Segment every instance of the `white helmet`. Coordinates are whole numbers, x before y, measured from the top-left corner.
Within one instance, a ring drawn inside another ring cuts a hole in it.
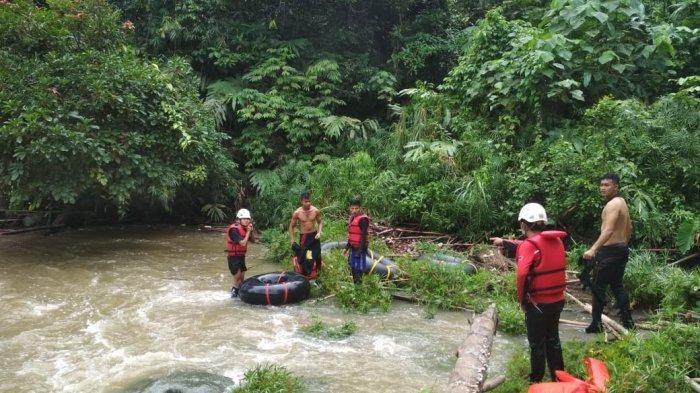
[[[524,220],[529,223],[534,223],[540,221],[547,221],[547,217],[546,212],[543,206],[537,203],[528,203],[521,208],[517,221]]]
[[[239,219],[251,219],[251,216],[250,211],[244,208],[238,211],[236,217]]]

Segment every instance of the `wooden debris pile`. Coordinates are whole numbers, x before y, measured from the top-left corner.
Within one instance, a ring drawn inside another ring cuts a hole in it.
[[[513,262],[501,254],[497,248],[487,246],[479,252],[474,248],[474,244],[464,242],[451,235],[443,233],[420,230],[415,228],[395,227],[388,226],[373,222],[370,225],[370,235],[375,238],[381,238],[391,249],[394,255],[401,256],[418,256],[419,252],[416,248],[417,242],[428,242],[433,243],[447,250],[465,253],[474,261],[478,262],[481,266],[500,271],[507,271],[513,268]]]

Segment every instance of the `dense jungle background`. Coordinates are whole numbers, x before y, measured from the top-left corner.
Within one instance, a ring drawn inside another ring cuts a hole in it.
[[[618,172],[635,221],[635,241],[646,246],[692,248],[700,227],[699,40],[700,6],[697,1],[576,0],[438,1],[405,0],[357,1],[26,1],[0,1],[0,185],[0,207],[7,209],[74,211],[107,221],[227,221],[236,208],[251,207],[259,227],[284,227],[302,189],[312,191],[312,201],[330,215],[342,214],[350,195],[359,194],[375,220],[454,234],[468,240],[484,239],[488,234],[512,231],[515,214],[525,200],[543,201],[555,226],[567,229],[577,238],[594,236],[601,204],[596,179],[605,172]]]
[[[634,251],[625,277],[633,303],[657,324],[655,332],[610,344],[594,342],[564,348],[568,363],[581,375],[581,357],[593,355],[607,359],[617,377],[610,391],[689,391],[683,378],[698,377],[699,269],[669,262],[698,256],[700,241],[700,0],[321,0],[292,1],[198,0],[169,1],[93,0],[0,0],[0,213],[0,223],[17,223],[17,213],[54,212],[48,218],[58,224],[168,223],[225,224],[240,207],[250,208],[273,260],[289,262],[290,251],[285,229],[302,191],[311,191],[312,201],[325,214],[324,240],[343,238],[349,197],[360,195],[375,224],[448,235],[467,244],[484,243],[489,236],[515,234],[517,213],[524,202],[539,201],[547,208],[551,226],[569,231],[570,265],[598,233],[602,203],[597,180],[606,172],[617,172],[634,221]],[[426,305],[426,315],[437,309],[482,309],[496,302],[501,332],[523,334],[523,316],[514,298],[513,273],[482,270],[471,276],[418,265],[408,258],[398,261],[409,277],[402,288]],[[391,305],[393,287],[371,275],[358,287],[349,281],[343,257],[331,254],[329,267],[318,281],[320,291],[332,294],[340,307],[362,312]],[[523,391],[528,365],[524,351],[509,365],[509,384],[497,391]],[[392,251],[375,238],[371,246],[386,254]],[[443,251],[437,245],[422,243],[422,251]],[[26,218],[19,223],[28,226],[39,220]]]

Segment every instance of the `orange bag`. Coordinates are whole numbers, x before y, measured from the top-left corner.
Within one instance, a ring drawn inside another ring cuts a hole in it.
[[[566,382],[547,382],[534,384],[529,387],[528,393],[588,393],[587,385],[585,382],[578,380],[580,381]]]
[[[586,382],[593,386],[596,390],[594,391],[600,393],[604,393],[607,391],[606,386],[607,382],[611,379],[607,367],[603,361],[594,358],[586,357],[584,360],[584,364],[587,370],[588,376]]]
[[[557,381],[562,382],[581,382],[585,383],[584,381],[572,375],[565,371],[561,370],[557,370],[556,369],[555,374]]]

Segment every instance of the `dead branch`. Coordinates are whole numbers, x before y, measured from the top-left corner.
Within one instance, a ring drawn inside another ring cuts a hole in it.
[[[670,266],[674,266],[681,263],[691,259],[695,257],[700,256],[700,253],[695,253],[680,259],[668,265]]]
[[[577,326],[584,326],[582,327],[588,326],[588,324],[584,322],[578,321],[569,320],[565,319],[560,319],[559,322],[562,323]]]
[[[629,331],[621,325],[610,318],[604,314],[602,314],[602,322],[613,330],[616,337],[618,332],[624,335],[629,334]],[[567,291],[566,296],[573,300],[583,308],[589,313],[592,314],[592,305],[582,302]]]

